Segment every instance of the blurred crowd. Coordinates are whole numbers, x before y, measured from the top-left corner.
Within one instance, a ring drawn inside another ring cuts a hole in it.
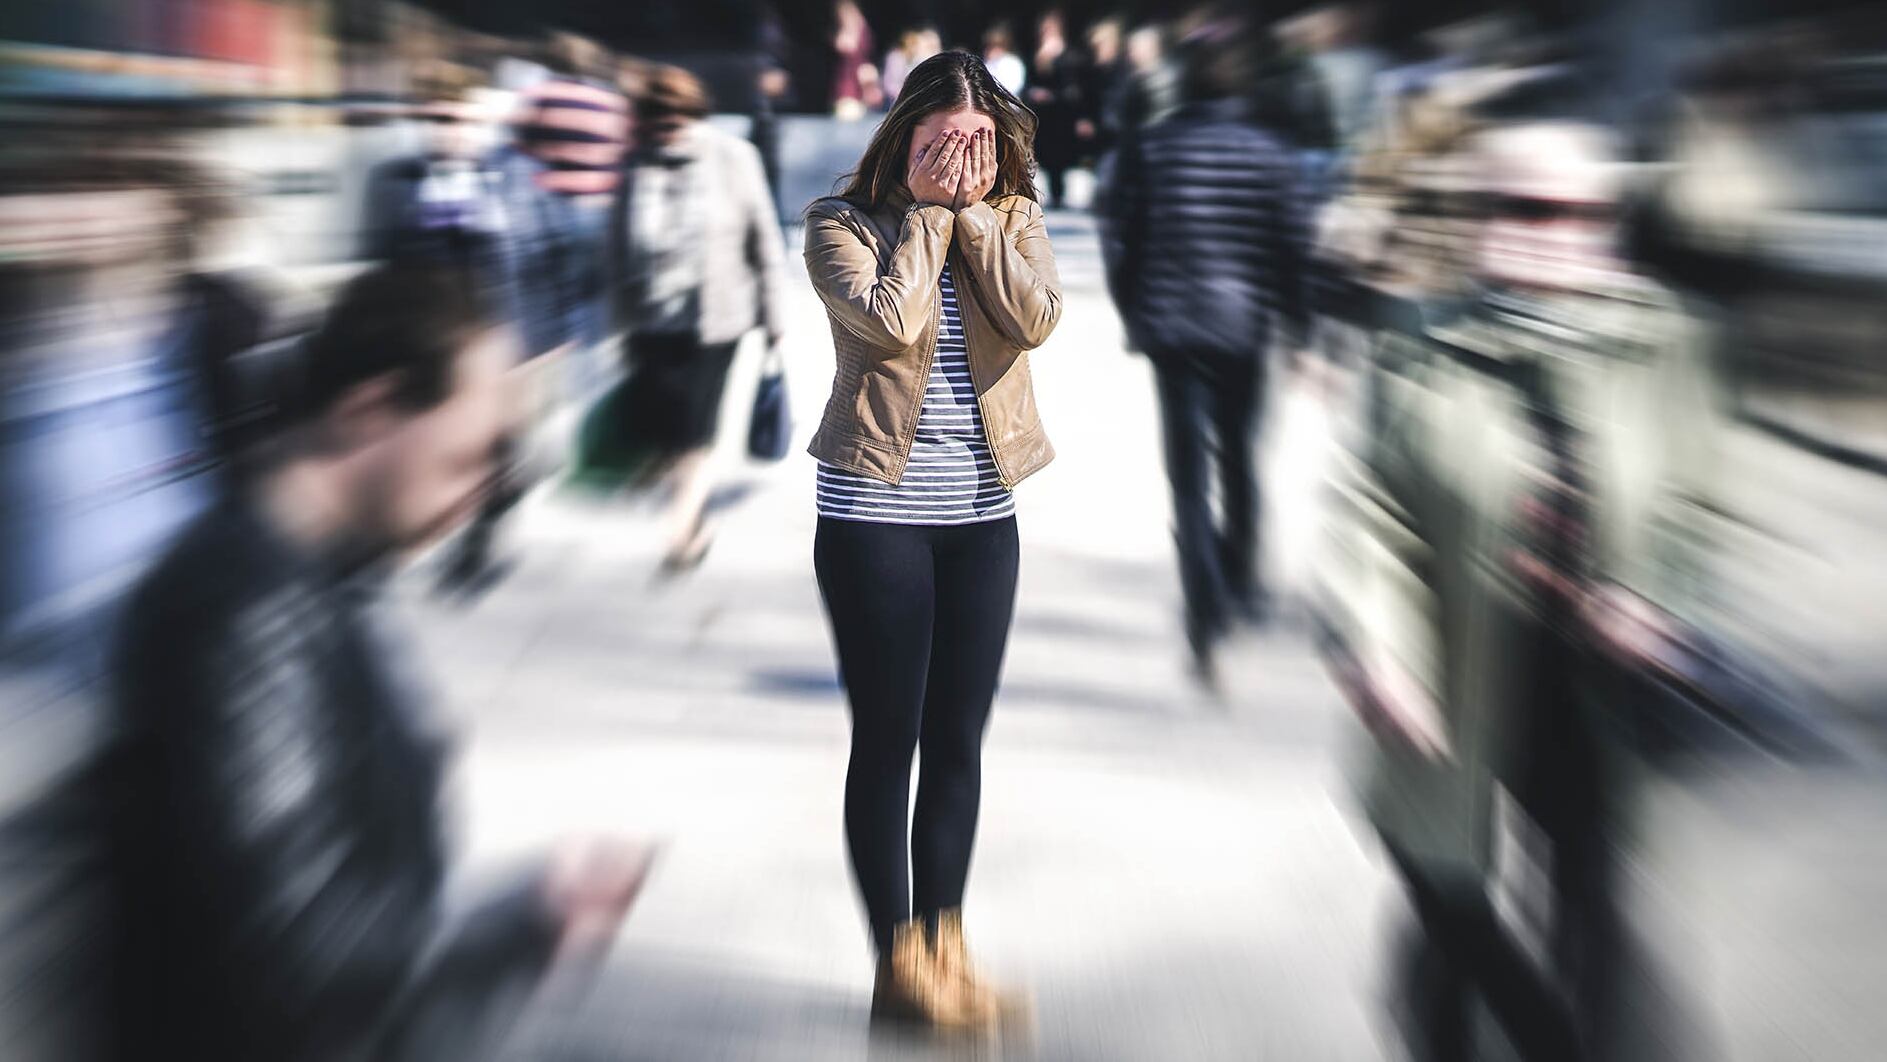
[[[1271,368],[1326,394],[1339,427],[1307,605],[1322,655],[1372,737],[1356,765],[1360,800],[1406,886],[1419,926],[1408,956],[1405,1032],[1416,1057],[1473,1057],[1482,1006],[1524,1058],[1622,1057],[1644,996],[1630,991],[1633,948],[1619,899],[1645,781],[1768,756],[1790,763],[1875,765],[1880,750],[1879,577],[1881,378],[1875,355],[1883,274],[1867,243],[1880,218],[1883,13],[1876,7],[1735,26],[1683,26],[1619,9],[1556,22],[1516,9],[1434,24],[1410,40],[1384,37],[1381,5],[1339,3],[1266,27],[1228,11],[1203,11],[1173,27],[1178,105],[1123,135],[1100,200],[1112,291],[1133,345],[1151,358],[1159,390],[1190,646],[1204,681],[1225,630],[1268,609],[1255,540],[1262,495],[1250,455]],[[1530,933],[1497,912],[1502,864],[1532,866],[1522,903],[1538,916]]]
[[[1484,1012],[1526,1058],[1669,1057],[1627,1041],[1632,940],[1618,896],[1644,779],[1755,757],[1796,765],[1878,763],[1887,677],[1887,365],[1887,12],[1869,4],[1812,14],[1779,4],[1537,6],[1316,4],[1279,18],[1251,4],[1026,6],[975,26],[842,0],[816,14],[758,8],[736,64],[665,62],[565,31],[506,39],[397,3],[372,31],[319,29],[324,4],[239,5],[250,29],[178,64],[132,63],[131,47],[13,46],[0,124],[0,720],[88,707],[83,799],[18,815],[7,839],[106,838],[101,948],[126,983],[109,984],[55,933],[0,932],[40,990],[115,989],[116,1023],[80,1029],[123,1058],[464,1057],[519,986],[606,943],[639,887],[651,853],[611,837],[572,844],[462,918],[439,903],[448,857],[435,816],[449,750],[372,604],[397,561],[426,549],[442,592],[473,596],[504,576],[506,514],[557,466],[546,425],[582,404],[577,477],[615,489],[662,488],[669,578],[700,565],[714,541],[711,450],[735,349],[750,334],[775,349],[786,337],[782,113],[819,110],[848,125],[890,106],[910,68],[949,45],[970,49],[1035,112],[1043,205],[1096,216],[1109,297],[1154,372],[1192,674],[1205,687],[1236,628],[1301,617],[1369,738],[1355,762],[1359,799],[1412,901],[1405,1030],[1413,1058],[1474,1058]],[[1285,386],[1317,394],[1338,427],[1308,586],[1273,585],[1257,444]],[[232,130],[278,129],[241,152],[334,145],[291,175],[347,216],[289,247],[259,240]],[[1517,848],[1533,864],[1527,928],[1496,911],[1497,879]],[[0,808],[38,799],[47,768],[0,792]]]

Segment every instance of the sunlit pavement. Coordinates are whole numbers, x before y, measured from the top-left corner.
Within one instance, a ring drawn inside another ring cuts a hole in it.
[[[1184,677],[1175,576],[1150,377],[1142,360],[1123,352],[1087,220],[1070,215],[1053,226],[1069,297],[1060,330],[1034,361],[1040,405],[1061,457],[1019,493],[1024,562],[1018,616],[988,745],[983,813],[967,915],[974,946],[996,975],[1033,993],[1034,1027],[981,1052],[1061,1059],[1377,1059],[1377,938],[1392,904],[1387,878],[1349,819],[1341,771],[1342,709],[1291,626],[1242,639],[1227,656],[1222,700],[1196,694]],[[531,500],[513,532],[521,563],[508,580],[468,608],[410,595],[448,702],[467,722],[462,838],[480,867],[494,867],[565,832],[599,829],[664,840],[662,863],[593,990],[547,1000],[519,1032],[519,1059],[840,1059],[925,1053],[909,1043],[872,1041],[865,1030],[872,968],[844,859],[839,815],[848,728],[811,570],[811,460],[798,452],[777,467],[747,465],[739,455],[758,351],[746,350],[728,390],[726,482],[739,496],[703,569],[679,583],[654,579],[662,529],[654,511],[547,492]],[[795,267],[788,366],[801,436],[814,425],[830,379],[830,341],[822,310]],[[1316,418],[1295,407],[1275,418],[1278,535],[1292,554],[1316,442]]]

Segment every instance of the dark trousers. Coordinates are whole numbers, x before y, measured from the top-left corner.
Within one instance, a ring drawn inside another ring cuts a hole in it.
[[[1630,718],[1634,686],[1543,622],[1534,630],[1533,683],[1513,788],[1520,804],[1549,845],[1550,959],[1555,975],[1575,1006],[1579,1022],[1593,1044],[1607,1044],[1620,1028],[1618,989],[1628,973],[1627,939],[1618,900],[1617,814],[1613,804],[1622,781],[1616,767],[1622,744],[1629,740],[1617,721]]]
[[[1169,351],[1150,354],[1160,401],[1165,461],[1172,494],[1174,524],[1189,639],[1197,649],[1207,645],[1226,627],[1234,608],[1261,604],[1258,568],[1261,495],[1255,469],[1254,440],[1263,403],[1264,365],[1260,352]],[[1211,495],[1215,476],[1219,495],[1218,513],[1214,512]]]
[[[951,527],[877,524],[821,517],[815,539],[815,569],[829,618],[853,721],[844,803],[846,834],[853,869],[878,950],[888,955],[895,926],[917,915],[934,920],[939,912],[962,905],[980,802],[980,752],[1013,613],[1018,564],[1015,518]],[[914,815],[909,813],[912,753],[922,752]]]
[[[1410,1030],[1412,1055],[1423,1062],[1464,1062],[1477,1057],[1473,1000],[1481,998],[1527,1062],[1573,1062],[1584,1057],[1572,1010],[1498,921],[1493,905],[1480,881],[1440,881],[1428,875],[1420,863],[1391,848],[1419,922],[1419,935],[1401,977],[1416,1027]]]

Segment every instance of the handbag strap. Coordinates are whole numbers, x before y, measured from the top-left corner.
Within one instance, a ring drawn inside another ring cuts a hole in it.
[[[762,376],[784,376],[784,360],[778,344],[768,342],[761,367]]]

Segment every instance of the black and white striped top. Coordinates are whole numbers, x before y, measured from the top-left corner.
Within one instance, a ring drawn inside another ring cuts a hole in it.
[[[854,474],[820,462],[817,472],[817,510],[821,516],[871,522],[925,525],[952,525],[997,520],[1014,514],[1014,495],[999,480],[985,432],[970,371],[960,312],[948,265],[939,276],[942,312],[929,379],[905,473],[899,486]]]

